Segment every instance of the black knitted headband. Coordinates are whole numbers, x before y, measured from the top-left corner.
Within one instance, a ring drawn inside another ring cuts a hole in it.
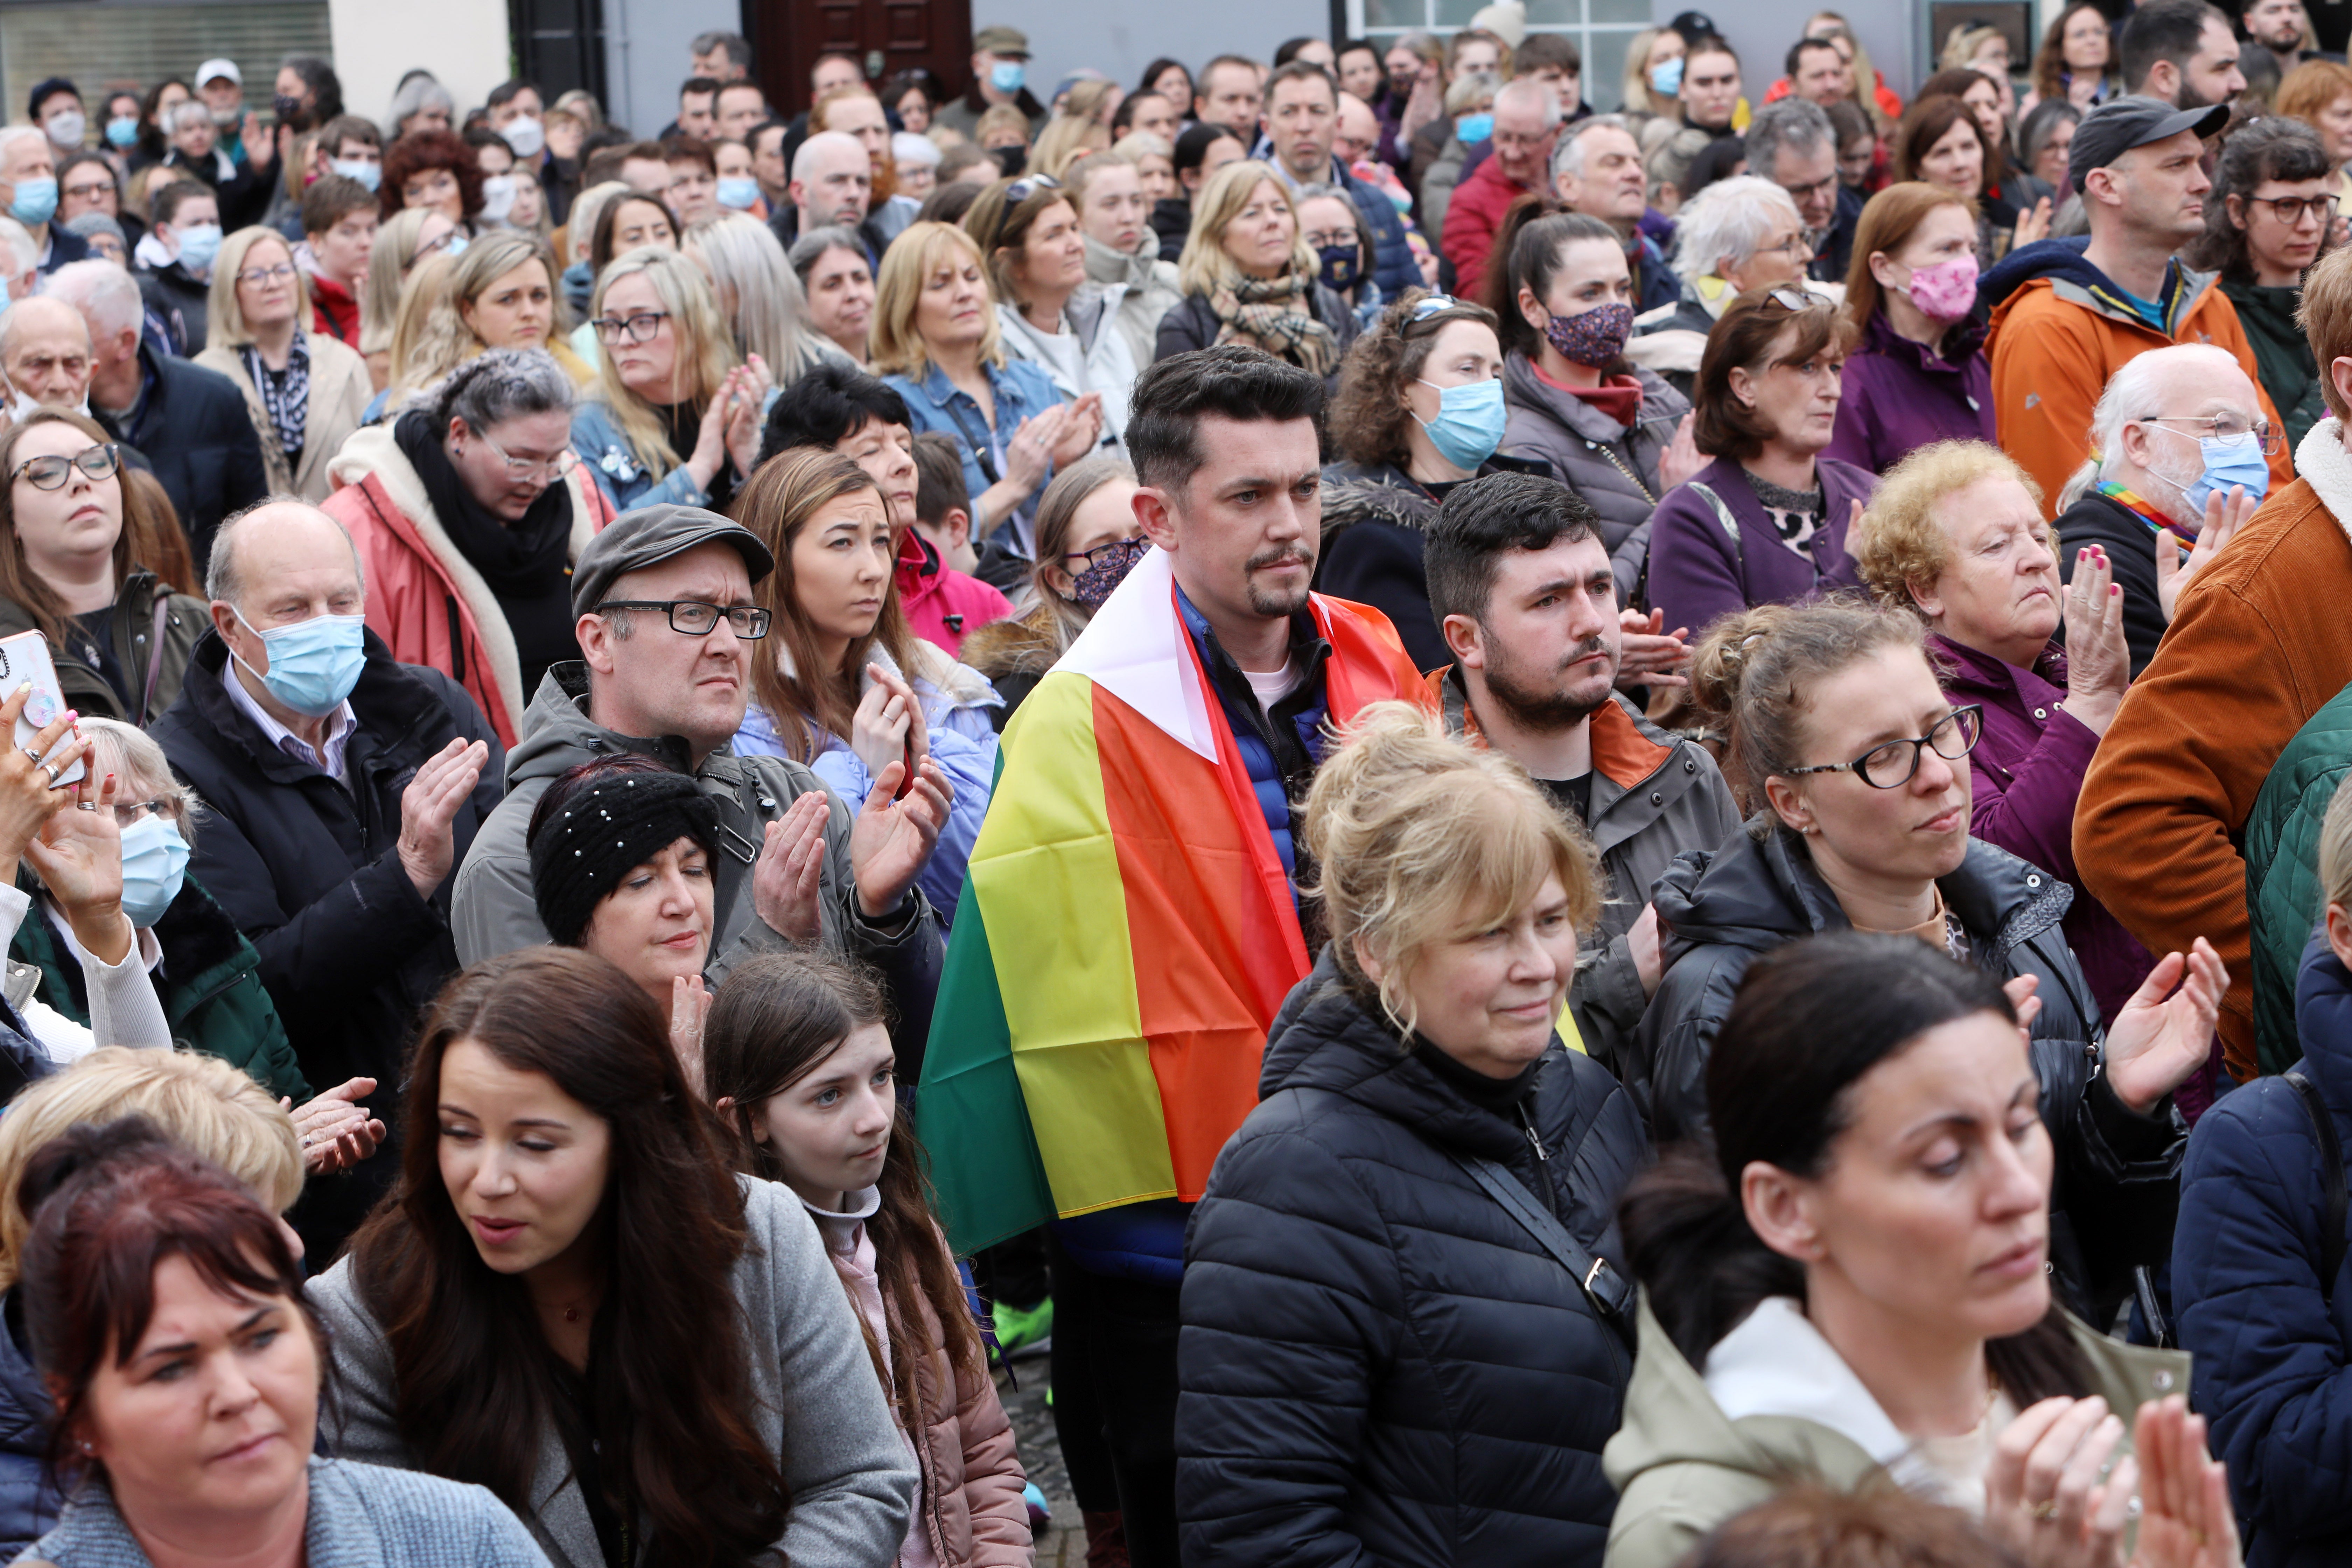
[[[618,886],[626,874],[682,837],[693,839],[715,860],[719,811],[690,777],[676,773],[646,772],[610,776],[573,794],[560,811],[542,821],[529,845],[535,903],[543,924],[559,945],[577,946],[597,904]]]

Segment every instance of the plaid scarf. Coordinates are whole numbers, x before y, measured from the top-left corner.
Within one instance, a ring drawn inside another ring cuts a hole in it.
[[[299,460],[306,441],[309,369],[307,346],[301,331],[295,332],[287,366],[283,371],[270,371],[256,345],[247,344],[242,352],[247,375],[259,395],[289,468]]]
[[[1335,335],[1312,312],[1312,277],[1290,272],[1274,279],[1241,279],[1237,283],[1221,285],[1209,294],[1210,306],[1223,325],[1216,342],[1234,342],[1264,350],[1318,375],[1328,375],[1338,365],[1339,347]]]

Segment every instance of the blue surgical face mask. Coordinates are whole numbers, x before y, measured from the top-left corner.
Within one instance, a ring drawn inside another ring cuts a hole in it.
[[[372,193],[379,190],[382,177],[382,167],[379,162],[362,159],[331,160],[331,168],[333,173],[353,180]]]
[[[105,129],[106,140],[116,148],[126,149],[136,144],[142,122],[135,117],[118,117],[109,121]]]
[[[1673,98],[1678,95],[1684,70],[1684,58],[1678,56],[1654,68],[1650,73],[1649,81],[1652,91],[1661,97]]]
[[[185,270],[193,274],[208,272],[216,257],[222,241],[222,230],[218,223],[191,226],[177,232],[178,250],[177,258]]]
[[[1016,60],[999,60],[991,68],[990,79],[992,86],[1001,92],[1010,95],[1019,94],[1025,85],[1025,64]]]
[[[2260,444],[2252,432],[2226,437],[2208,436],[2200,439],[2167,425],[2151,426],[2199,442],[2203,468],[2199,478],[2182,489],[2190,516],[2178,521],[2192,528],[2201,528],[2209,499],[2217,495],[2226,499],[2231,488],[2242,486],[2248,499],[2258,503],[2265,496],[2271,475]]]
[[[717,182],[716,199],[722,207],[738,211],[749,210],[759,202],[761,193],[757,179],[746,176],[720,177]]]
[[[1440,388],[1440,413],[1436,420],[1421,422],[1440,456],[1458,468],[1474,472],[1493,457],[1504,434],[1507,417],[1501,379],[1492,378],[1462,385]]]
[[[268,670],[257,673],[269,694],[293,710],[313,718],[326,717],[341,705],[354,688],[364,663],[362,616],[319,616],[265,632],[257,629],[236,610],[237,619],[260,638],[268,652]]]
[[[1495,115],[1490,111],[1482,111],[1459,117],[1454,121],[1457,138],[1466,146],[1491,139]]]
[[[138,929],[152,928],[181,891],[191,851],[171,820],[152,813],[121,831],[122,910]]]
[[[54,215],[58,206],[59,192],[58,181],[50,174],[21,179],[16,182],[14,200],[8,212],[19,222],[27,225],[46,224]]]

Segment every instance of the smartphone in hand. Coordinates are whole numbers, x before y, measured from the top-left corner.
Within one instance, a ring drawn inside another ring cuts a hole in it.
[[[41,632],[34,630],[0,639],[0,693],[14,691],[18,685],[29,683],[32,689],[22,712],[16,722],[13,742],[20,750],[28,747],[38,731],[67,711],[47,640]],[[79,782],[87,775],[84,763],[78,760],[59,774],[55,784],[59,788]]]

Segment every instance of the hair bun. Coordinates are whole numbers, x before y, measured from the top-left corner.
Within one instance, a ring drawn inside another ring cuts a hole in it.
[[[132,1114],[101,1124],[86,1121],[77,1122],[30,1155],[18,1187],[18,1205],[29,1221],[43,1204],[79,1178],[111,1163],[176,1146],[158,1124],[143,1115]]]

